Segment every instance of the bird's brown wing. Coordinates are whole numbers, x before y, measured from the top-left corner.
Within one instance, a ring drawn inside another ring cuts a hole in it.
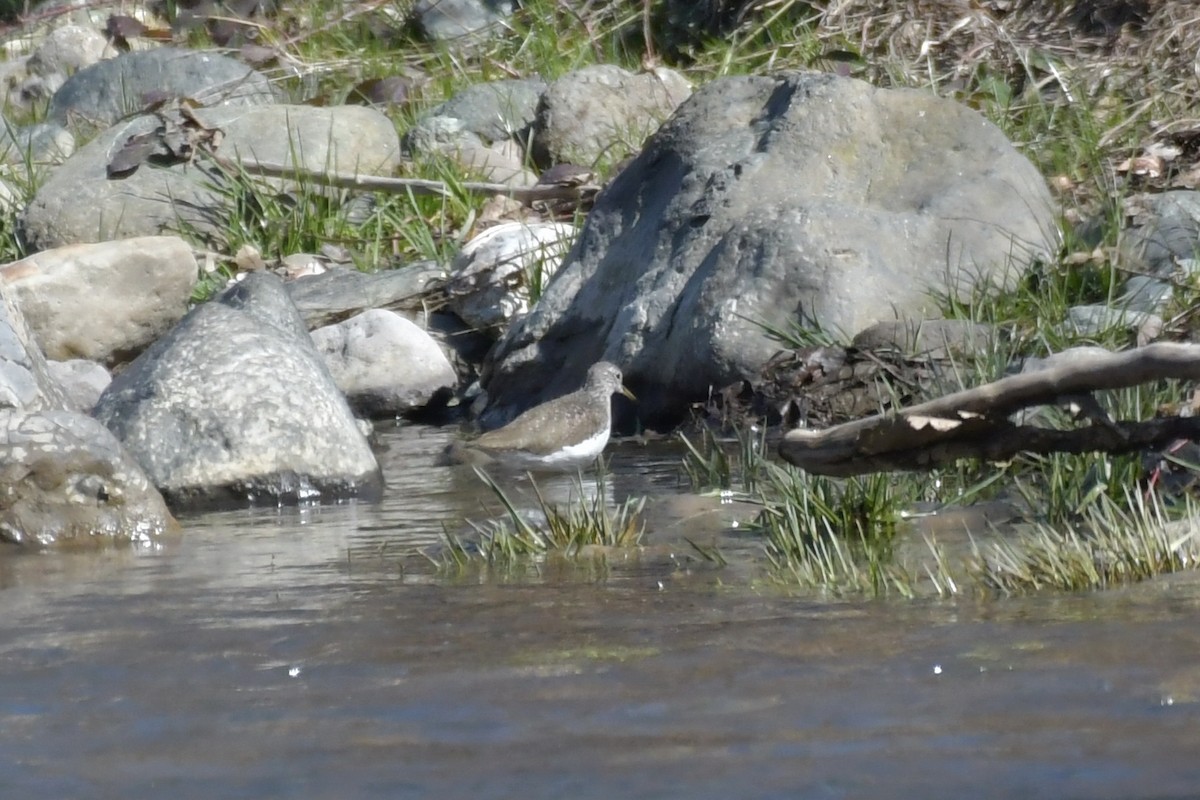
[[[566,444],[575,444],[583,440],[607,423],[607,409],[599,410],[591,403],[580,403],[578,396],[568,396],[553,400],[524,412],[506,426],[483,434],[468,445],[487,450],[520,450],[539,455],[543,455],[554,451]],[[574,437],[577,441],[565,442],[563,432],[574,429],[585,432]]]

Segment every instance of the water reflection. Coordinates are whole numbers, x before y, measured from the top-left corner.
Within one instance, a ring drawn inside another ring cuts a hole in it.
[[[453,580],[412,566],[411,552],[436,544],[444,522],[492,513],[472,474],[434,466],[447,432],[414,428],[387,435],[381,454],[389,489],[384,502],[292,510],[263,509],[190,518],[183,536],[156,549],[0,557],[0,797],[163,796],[179,798],[634,797],[1183,797],[1200,784],[1200,627],[1200,583],[1185,575],[1113,592],[988,602],[840,603],[784,597],[731,571],[708,569],[687,560],[681,539],[728,529],[730,511],[669,494],[679,488],[677,453],[628,446],[613,461],[612,499],[655,493],[651,537],[663,546],[645,557],[576,571],[548,564],[531,581]],[[540,484],[548,494],[573,490],[566,476]]]

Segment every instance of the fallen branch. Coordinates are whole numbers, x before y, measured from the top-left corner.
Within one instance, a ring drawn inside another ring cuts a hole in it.
[[[1138,422],[1093,419],[1093,425],[1072,430],[1055,430],[1016,424],[1008,418],[1013,413],[1032,406],[1053,405],[1080,398],[1089,399],[1092,391],[1123,388],[1162,379],[1200,380],[1200,345],[1158,343],[1120,353],[1100,353],[1090,350],[1061,359],[1061,363],[1047,369],[1015,375],[982,386],[958,392],[893,413],[857,420],[820,431],[797,429],[786,434],[779,447],[781,458],[813,473],[841,476],[896,470],[926,470],[964,458],[1000,461],[1021,453],[1080,452],[1125,452],[1161,447],[1179,438],[1200,438],[1200,417],[1171,417]]]
[[[260,176],[312,182],[339,188],[397,194],[448,196],[452,194],[452,185],[437,180],[391,177],[332,171],[311,171],[296,166],[248,160],[235,160],[207,152],[208,156],[225,169],[233,172],[240,171]],[[531,187],[514,187],[506,184],[469,181],[462,181],[454,185],[462,190],[482,194],[507,196],[526,204],[540,201],[559,200],[582,200],[599,189],[595,186],[536,185]]]

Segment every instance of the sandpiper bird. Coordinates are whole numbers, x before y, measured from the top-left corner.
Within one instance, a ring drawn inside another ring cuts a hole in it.
[[[452,461],[480,466],[495,464],[522,469],[572,469],[590,464],[603,452],[611,433],[611,396],[616,393],[637,399],[623,384],[620,369],[611,363],[602,361],[592,365],[581,389],[528,410],[502,428],[485,433],[471,441],[452,444],[446,453]]]

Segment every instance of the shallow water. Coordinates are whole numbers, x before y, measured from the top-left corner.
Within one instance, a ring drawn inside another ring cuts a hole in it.
[[[1185,575],[1113,592],[993,601],[833,603],[782,596],[749,579],[753,543],[727,533],[740,510],[681,495],[677,452],[628,444],[615,449],[610,499],[653,493],[651,548],[644,556],[573,569],[548,565],[530,576],[439,575],[413,552],[437,545],[444,522],[486,517],[488,500],[471,472],[432,466],[448,432],[414,426],[385,436],[381,457],[390,486],[384,502],[312,509],[214,514],[185,520],[185,535],[154,550],[0,555],[0,797],[345,798],[731,798],[1194,797],[1200,789],[1200,582]],[[695,560],[682,538],[719,539],[734,565],[718,570]],[[575,491],[569,478],[540,484],[554,498]]]

